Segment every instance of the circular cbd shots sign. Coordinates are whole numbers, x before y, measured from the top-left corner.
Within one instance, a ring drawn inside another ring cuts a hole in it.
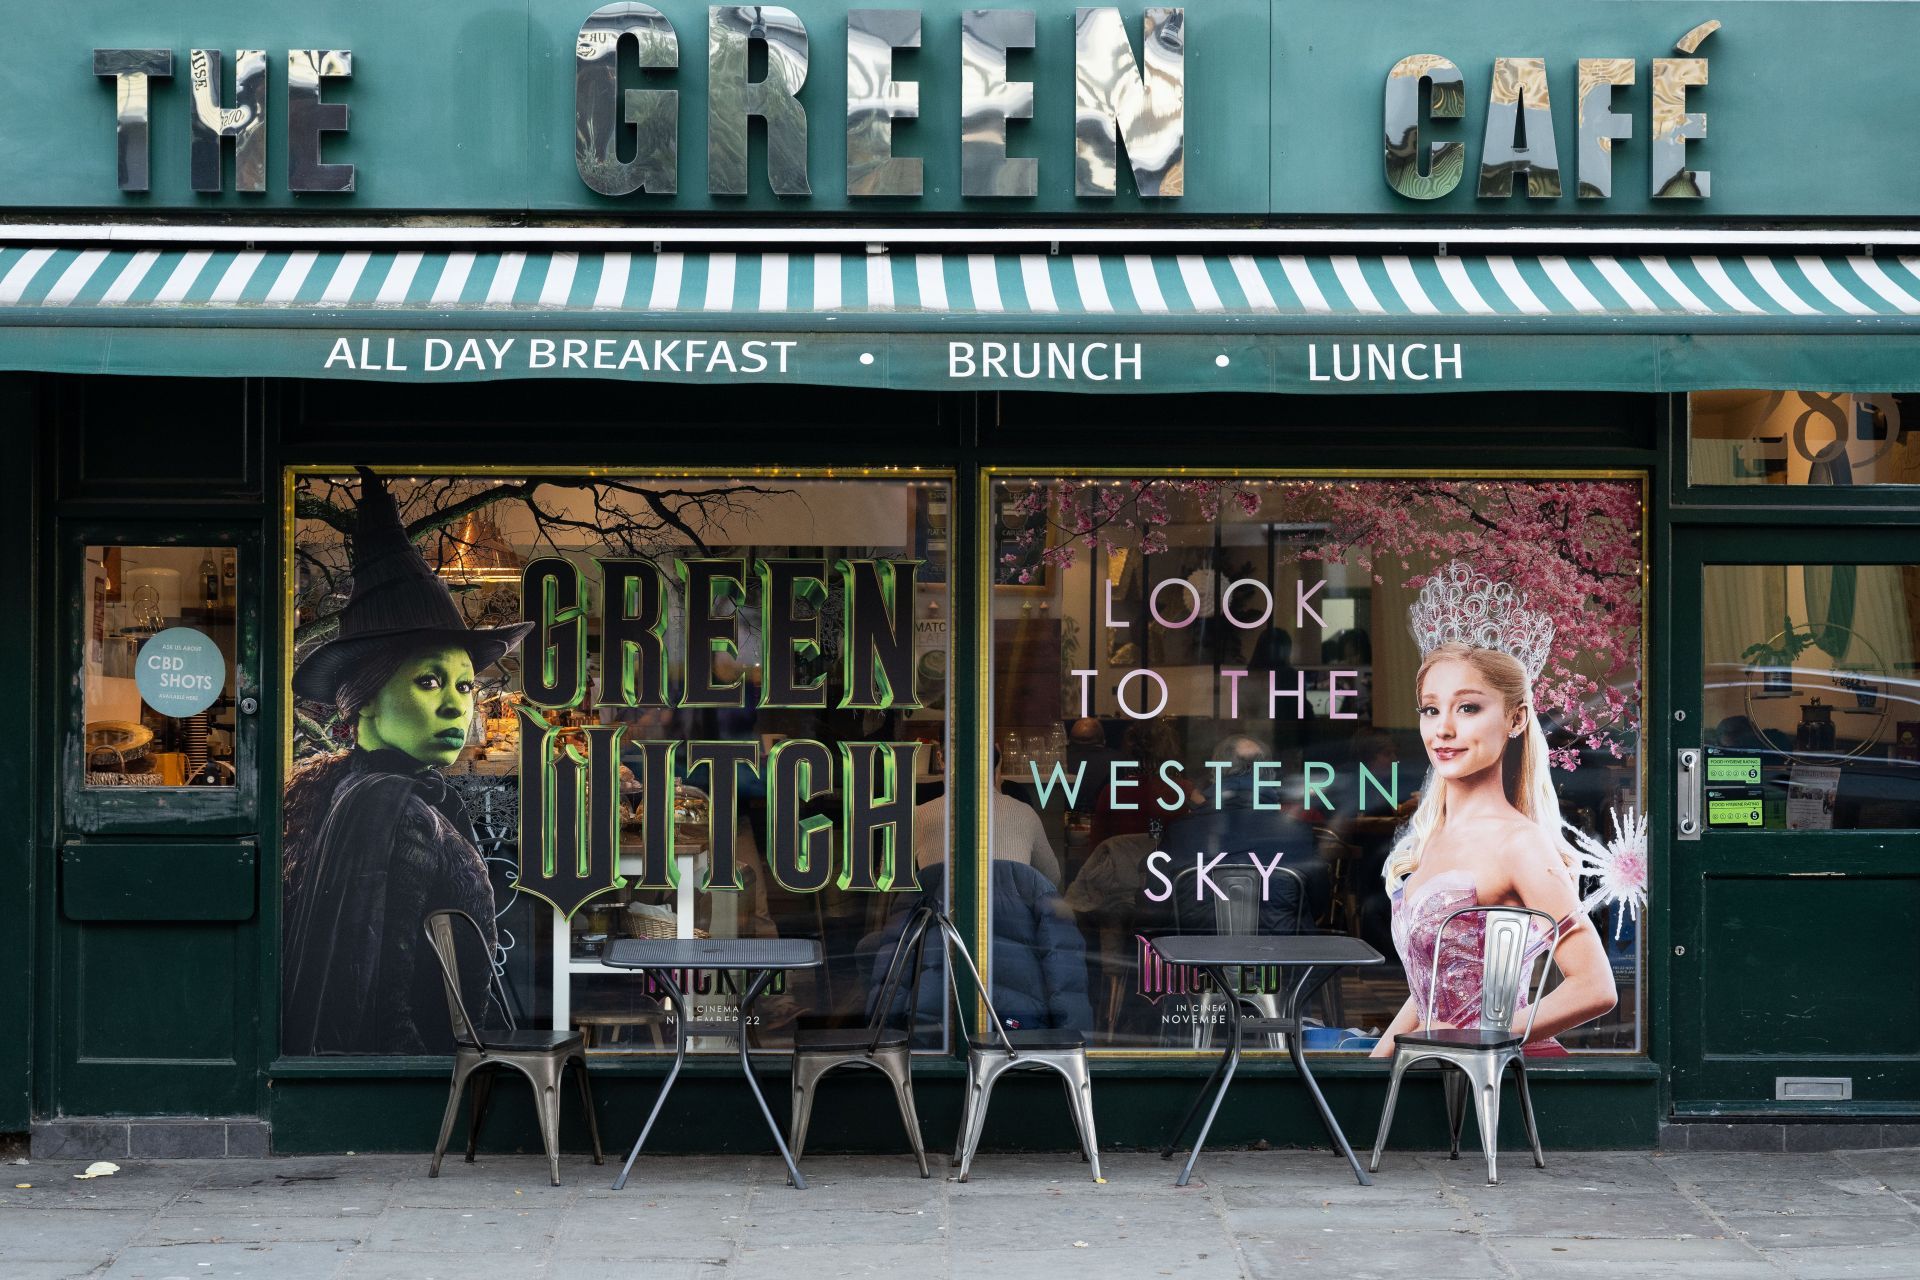
[[[136,662],[136,682],[142,700],[157,713],[174,718],[190,717],[207,709],[223,693],[226,677],[226,660],[213,640],[193,628],[177,627],[157,632],[140,647]]]

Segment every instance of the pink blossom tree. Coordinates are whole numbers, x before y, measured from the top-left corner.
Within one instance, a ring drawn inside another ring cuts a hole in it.
[[[1166,526],[1177,518],[1213,522],[1229,507],[1245,519],[1290,526],[1281,543],[1297,560],[1343,563],[1383,585],[1389,576],[1415,590],[1448,561],[1465,561],[1480,575],[1509,582],[1557,623],[1552,653],[1535,693],[1540,711],[1560,725],[1552,743],[1555,767],[1573,771],[1583,748],[1622,756],[1638,736],[1642,609],[1641,488],[1632,481],[1275,480],[1142,478],[1126,480],[1065,479],[1012,486],[1007,498],[1023,521],[997,567],[1002,582],[1030,582],[1041,565],[1064,570],[1085,550],[1130,547],[1150,556],[1167,550]]]

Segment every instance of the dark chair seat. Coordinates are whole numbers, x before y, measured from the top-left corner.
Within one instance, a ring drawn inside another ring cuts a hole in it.
[[[906,1023],[910,1024],[917,1008],[924,938],[934,916],[931,908],[921,904],[904,921],[880,987],[872,1000],[869,1019],[864,1025],[799,1027],[794,1033],[792,1060],[792,1104],[789,1146],[795,1164],[803,1155],[814,1098],[819,1082],[829,1073],[843,1066],[867,1066],[878,1070],[888,1078],[922,1178],[930,1177],[912,1089],[911,1072],[911,1025],[890,1026],[900,995],[905,994]]]
[[[950,960],[959,959],[971,977],[985,1013],[981,1034],[968,1036],[966,1092],[963,1099],[960,1130],[953,1157],[961,1182],[968,1181],[972,1162],[982,1135],[990,1096],[997,1078],[1013,1070],[1041,1069],[1059,1075],[1064,1086],[1074,1129],[1095,1183],[1102,1182],[1091,1094],[1091,1081],[1084,1033],[1070,1028],[1010,1028],[999,1016],[964,941],[950,919],[937,916]],[[948,964],[949,983],[956,1002],[964,1005],[954,964]]]
[[[1444,1048],[1494,1050],[1519,1047],[1523,1042],[1523,1036],[1514,1030],[1494,1028],[1466,1029],[1440,1028],[1417,1034],[1401,1034],[1396,1039],[1396,1044],[1404,1046],[1430,1046]]]
[[[495,1074],[508,1068],[524,1075],[531,1085],[552,1184],[560,1185],[560,1089],[567,1066],[574,1066],[597,1165],[604,1161],[588,1076],[584,1035],[569,1029],[479,1029],[465,1005],[459,982],[459,941],[455,923],[459,921],[484,952],[490,947],[478,922],[462,911],[444,908],[428,913],[423,923],[424,933],[441,969],[455,1047],[448,1102],[428,1173],[437,1179],[463,1099],[472,1085],[466,1161],[474,1161],[481,1129],[488,1112]]]
[[[546,1051],[585,1046],[582,1033],[572,1030],[527,1028],[510,1030],[489,1030],[484,1033],[484,1049],[489,1053],[497,1051]]]
[[[829,1028],[801,1028],[794,1033],[794,1048],[797,1053],[863,1053],[876,1044],[872,1028],[863,1026]],[[909,1036],[905,1027],[889,1027],[880,1032],[877,1048],[896,1048],[908,1044]]]
[[[1015,1051],[1045,1051],[1068,1052],[1085,1048],[1085,1038],[1082,1032],[1071,1029],[1009,1029],[1004,1042],[997,1036],[969,1037],[969,1050],[984,1052],[1006,1052],[1006,1042],[1010,1042]]]

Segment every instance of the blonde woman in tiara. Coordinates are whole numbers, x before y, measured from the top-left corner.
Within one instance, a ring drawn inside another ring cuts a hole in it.
[[[1434,941],[1449,913],[1467,906],[1516,905],[1543,911],[1561,923],[1552,937],[1541,936],[1535,946],[1552,948],[1562,979],[1536,1009],[1527,1052],[1536,1055],[1564,1055],[1554,1036],[1604,1015],[1616,1006],[1616,987],[1601,941],[1578,904],[1574,853],[1560,836],[1561,816],[1549,773],[1548,748],[1530,694],[1546,662],[1554,631],[1552,619],[1529,609],[1510,585],[1475,577],[1468,566],[1454,562],[1428,582],[1410,612],[1410,625],[1423,657],[1416,679],[1417,716],[1431,768],[1418,807],[1389,854],[1383,872],[1391,902],[1393,938],[1408,977],[1410,997],[1372,1050],[1373,1057],[1391,1057],[1397,1036],[1419,1030],[1475,1027],[1479,1024],[1482,917],[1466,916],[1446,930],[1445,944],[1435,965]],[[1435,1002],[1435,1021],[1423,1027],[1430,994]]]

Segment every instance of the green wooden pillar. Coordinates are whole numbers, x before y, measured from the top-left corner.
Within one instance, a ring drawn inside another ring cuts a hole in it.
[[[35,595],[41,547],[37,483],[39,444],[35,380],[26,374],[0,377],[0,438],[7,442],[7,465],[0,467],[0,547],[4,547],[5,568],[0,570],[0,724],[5,726],[10,744],[0,774],[0,972],[8,976],[0,986],[0,1133],[24,1132],[31,1119],[31,1068],[34,1042],[33,1003],[36,968],[34,919],[36,894],[46,889],[35,885],[36,799],[47,785],[39,752],[32,748],[38,732],[34,662]]]

